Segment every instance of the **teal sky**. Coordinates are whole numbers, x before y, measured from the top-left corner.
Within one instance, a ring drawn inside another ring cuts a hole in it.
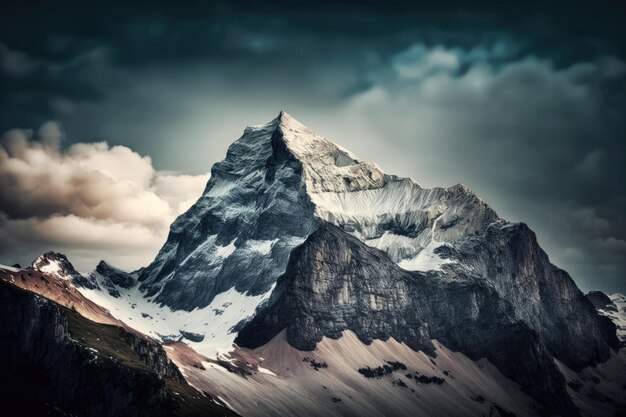
[[[626,292],[626,49],[626,12],[620,2],[602,1],[592,5],[516,2],[474,2],[470,9],[461,2],[445,1],[436,5],[368,2],[349,3],[301,2],[295,7],[287,2],[207,2],[178,5],[167,3],[32,2],[4,3],[0,15],[0,132],[33,130],[29,140],[36,142],[51,136],[38,128],[57,129],[61,154],[76,143],[107,142],[110,146],[121,145],[151,159],[151,169],[198,176],[207,173],[213,163],[222,159],[229,144],[240,136],[246,125],[267,122],[284,109],[305,124],[367,160],[376,161],[386,172],[411,177],[426,187],[465,183],[509,221],[527,221],[554,262],[569,271],[582,288]],[[0,234],[8,239],[0,247],[0,263],[25,262],[42,249],[59,248],[80,259],[86,269],[99,258],[112,257],[130,267],[150,259],[152,248],[141,248],[143,255],[134,263],[113,251],[115,243],[87,246],[78,239],[54,239],[55,229],[40,229],[47,220],[61,216],[92,216],[47,200],[34,205],[21,199],[26,194],[14,172],[4,177],[0,160]],[[160,174],[152,174],[145,186],[170,203],[171,215],[184,196],[172,197],[172,189],[154,191]],[[16,232],[15,225],[38,225]],[[190,194],[197,193],[189,181]]]

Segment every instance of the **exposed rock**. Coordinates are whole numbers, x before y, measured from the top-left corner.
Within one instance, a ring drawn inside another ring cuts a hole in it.
[[[180,329],[180,334],[185,338],[193,342],[199,342],[203,341],[205,336],[202,334],[187,331],[181,330]]]
[[[99,354],[97,349],[83,344],[80,340],[90,337],[90,332],[110,332],[114,327],[96,324],[64,309],[52,302],[1,282],[0,287],[0,378],[3,388],[0,392],[0,399],[18,415],[47,415],[51,412],[85,416],[167,416],[186,415],[179,400],[168,387],[168,380],[183,388],[184,381],[177,369],[166,357],[160,346],[123,331],[122,336],[129,343],[139,359],[121,356],[114,358]],[[207,415],[214,415],[218,407],[221,415],[232,413],[207,399],[204,404],[207,408]],[[68,314],[75,315],[68,321]],[[185,395],[187,401],[193,400]]]
[[[515,315],[514,309],[487,280],[463,275],[454,280],[444,274],[409,272],[400,268],[384,253],[368,246],[334,226],[325,223],[293,252],[286,273],[280,277],[266,309],[253,318],[240,332],[236,341],[240,346],[255,347],[263,345],[285,328],[289,343],[300,350],[312,350],[323,337],[339,338],[343,330],[350,329],[364,342],[392,337],[416,350],[433,352],[432,338],[475,359],[486,357],[507,376],[516,382],[546,407],[546,412],[565,412],[569,415],[577,415],[576,409],[567,395],[564,380],[537,334]]]
[[[618,310],[617,306],[613,302],[607,294],[601,291],[591,291],[586,294],[587,299],[589,299],[596,309],[600,309],[609,311],[613,311],[617,312]]]
[[[290,251],[316,228],[312,204],[301,185],[302,165],[287,148],[283,139],[281,117],[265,125],[246,129],[243,136],[229,147],[226,158],[212,167],[210,179],[203,194],[195,204],[172,224],[167,241],[152,264],[141,272],[139,279],[147,296],[157,295],[156,301],[178,309],[190,310],[208,305],[216,295],[233,287],[240,292],[257,295],[267,292],[280,274],[284,272]]]
[[[487,228],[484,234],[469,238],[456,245],[450,251],[450,255],[459,260],[462,266],[453,266],[449,268],[455,272],[469,270],[490,281],[502,297],[511,303],[516,317],[538,333],[552,355],[572,368],[577,369],[605,361],[609,358],[611,348],[616,349],[619,345],[615,326],[610,319],[599,315],[592,304],[578,288],[567,272],[551,264],[547,255],[538,245],[535,234],[523,223],[513,224],[494,224]]]
[[[163,335],[159,334],[159,338],[165,343],[170,343],[182,341],[183,337],[181,334],[179,334]]]
[[[118,287],[125,288],[130,288],[136,284],[136,280],[131,274],[121,270],[113,266],[103,260],[98,263],[95,271],[104,277],[106,277],[110,283]]]
[[[37,271],[57,277],[72,282],[75,286],[93,289],[97,288],[97,285],[86,277],[79,273],[65,255],[57,252],[49,251],[40,256],[31,263],[31,268]]]

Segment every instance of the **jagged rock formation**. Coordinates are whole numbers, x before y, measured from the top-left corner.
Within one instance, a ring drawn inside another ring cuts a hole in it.
[[[120,290],[129,289],[136,285],[137,281],[133,274],[121,270],[109,264],[102,260],[98,264],[95,270],[88,276],[87,280],[94,286],[99,289],[104,288],[112,296],[117,298],[120,297]],[[84,287],[93,289],[93,287],[85,286]]]
[[[164,416],[187,415],[168,384],[184,387],[184,379],[159,345],[115,327],[96,324],[49,301],[5,283],[0,283],[0,376],[2,388],[0,398],[16,413],[24,415],[139,416]],[[230,411],[206,399],[200,401],[206,408],[206,415],[233,415]],[[106,354],[99,354],[97,349],[89,346],[90,339],[96,336]],[[198,392],[196,398],[185,396],[185,400],[194,401],[201,397]],[[115,334],[119,329],[121,339],[116,339]]]
[[[284,271],[290,251],[315,229],[315,221],[312,216],[312,205],[301,186],[302,166],[288,151],[277,128],[279,119],[272,123],[254,128],[247,128],[243,136],[230,147],[225,160],[213,166],[210,179],[202,196],[190,209],[173,223],[167,241],[152,264],[143,270],[139,278],[147,296],[157,295],[155,300],[177,309],[190,310],[208,305],[216,295],[233,287],[239,292],[257,295],[267,292],[274,283],[277,276]]]
[[[120,290],[129,289],[137,284],[137,280],[133,273],[129,273],[121,270],[109,264],[103,260],[99,262],[95,270],[88,275],[84,275],[78,272],[73,265],[64,254],[51,251],[40,256],[32,262],[31,269],[49,275],[71,282],[75,287],[93,290],[105,290],[113,297],[120,297]]]
[[[597,314],[592,304],[578,288],[567,272],[551,264],[547,255],[538,245],[535,234],[524,224],[494,224],[488,227],[482,235],[470,237],[447,251],[451,257],[459,261],[459,266],[452,270],[470,270],[493,283],[499,294],[513,305],[516,316],[538,333],[553,355],[573,369],[578,369],[608,360],[611,348],[615,349],[619,346],[615,327],[611,321]]]
[[[259,346],[286,328],[287,340],[298,349],[313,349],[323,336],[335,338],[350,330],[365,342],[392,337],[416,349],[432,352],[432,338],[473,358],[485,357],[545,406],[545,412],[577,413],[566,393],[563,377],[553,363],[553,358],[576,370],[605,361],[619,345],[614,323],[599,314],[566,272],[551,264],[546,253],[541,250],[533,233],[525,224],[512,224],[502,219],[486,204],[461,183],[449,188],[424,189],[412,180],[383,173],[374,163],[364,162],[282,112],[274,121],[246,129],[242,137],[230,146],[225,159],[213,166],[211,177],[201,198],[172,224],[167,241],[149,267],[129,275],[102,263],[83,286],[85,296],[92,297],[145,333],[165,339],[182,335],[203,354],[216,356],[231,350],[234,337],[243,346]]]
[[[586,296],[596,309],[600,309],[610,311],[618,311],[617,307],[608,295],[601,291],[591,291],[586,294]]]
[[[312,350],[323,337],[339,338],[344,330],[353,330],[362,341],[369,343],[374,339],[387,340],[390,336],[416,350],[432,351],[432,338],[475,359],[486,357],[506,375],[517,382],[546,407],[546,413],[559,412],[575,415],[576,410],[566,393],[565,381],[554,364],[551,356],[536,333],[516,317],[511,304],[501,297],[489,281],[473,276],[458,276],[452,279],[432,273],[411,272],[401,269],[382,252],[365,244],[336,227],[326,223],[310,236],[305,243],[293,252],[286,273],[280,277],[267,307],[242,329],[236,341],[241,346],[255,348],[268,342],[285,328],[289,344],[299,349]]]
[[[97,286],[77,271],[72,264],[64,254],[51,251],[49,251],[40,256],[32,262],[30,267],[36,271],[51,275],[71,282],[76,286],[94,289]]]

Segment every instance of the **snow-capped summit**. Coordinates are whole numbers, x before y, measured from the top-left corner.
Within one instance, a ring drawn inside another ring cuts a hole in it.
[[[444,281],[484,281],[512,306],[512,315],[536,332],[561,361],[576,366],[593,363],[608,354],[609,347],[617,342],[615,337],[568,275],[554,266],[538,245],[534,234],[524,224],[511,224],[499,218],[492,209],[462,184],[446,188],[425,189],[411,179],[385,174],[376,164],[359,160],[355,155],[312,131],[282,111],[276,118],[265,124],[246,128],[242,136],[229,147],[225,159],[213,165],[211,178],[199,200],[172,224],[168,239],[151,264],[137,274],[137,284],[126,288],[115,284],[113,293],[102,290],[84,291],[123,320],[132,320],[132,326],[154,337],[168,338],[194,334],[189,342],[202,353],[213,355],[230,351],[236,336],[250,318],[260,313],[267,304],[285,299],[272,295],[273,290],[284,291],[276,282],[286,271],[294,250],[328,222],[372,248],[374,256],[388,256],[401,270],[426,272]],[[327,316],[323,328],[343,329],[347,322],[340,318],[335,324]],[[581,316],[575,327],[568,323],[572,315]],[[313,287],[322,291],[326,284],[313,282]],[[393,297],[405,298],[406,294],[393,293]],[[335,336],[339,330],[329,330]]]
[[[598,294],[584,295],[566,272],[553,265],[526,224],[506,222],[462,183],[448,188],[425,189],[411,179],[385,174],[375,163],[360,161],[357,156],[310,130],[285,112],[266,124],[246,128],[242,136],[229,147],[225,159],[213,165],[211,177],[200,199],[172,224],[167,241],[148,267],[128,274],[102,261],[88,277],[78,274],[63,255],[50,253],[36,259],[33,268],[70,279],[77,291],[123,323],[148,336],[172,343],[170,353],[188,358],[189,347],[208,360],[185,364],[185,375],[200,375],[191,380],[212,391],[214,381],[223,382],[223,373],[212,374],[215,363],[236,368],[253,379],[251,391],[259,394],[258,374],[280,376],[277,391],[289,396],[288,409],[317,410],[317,404],[293,401],[292,392],[301,392],[300,398],[315,398],[313,385],[290,370],[297,364],[322,365],[296,349],[318,354],[339,339],[352,337],[350,350],[327,351],[321,358],[335,358],[334,367],[357,351],[380,350],[382,341],[434,355],[445,347],[474,361],[483,358],[538,403],[545,415],[579,415],[571,394],[563,376],[572,374],[616,357],[613,353],[620,345],[615,325],[622,327],[623,296]],[[337,388],[352,393],[358,368],[345,369]],[[258,352],[275,345],[275,354],[268,352],[273,369],[267,370]],[[382,349],[377,360],[391,365],[397,353]],[[405,415],[413,415],[412,396],[399,402]],[[386,397],[389,391],[367,390],[367,396]],[[448,369],[442,368],[443,381],[456,384]],[[427,368],[434,371],[439,361],[424,357]],[[265,405],[266,415],[276,415],[274,405]],[[264,401],[255,398],[246,405],[256,407]],[[242,381],[233,380],[232,386],[240,388]],[[230,401],[241,404],[244,400],[231,397]],[[251,375],[255,362],[258,372]]]
[[[56,252],[50,251],[39,256],[32,262],[31,267],[37,271],[52,275],[67,280],[73,280],[82,275],[75,269],[73,265],[64,254]]]
[[[493,211],[462,185],[446,188],[424,189],[412,180],[384,174],[376,164],[359,160],[355,155],[314,132],[283,111],[278,117],[266,124],[246,128],[242,137],[230,146],[225,159],[213,166],[212,175],[203,194],[196,204],[174,222],[167,241],[152,264],[141,273],[139,279],[148,296],[155,296],[156,301],[178,309],[191,309],[208,305],[216,295],[233,287],[238,291],[254,296],[267,293],[279,275],[284,272],[290,251],[315,230],[320,221],[329,221],[358,237],[370,245],[382,249],[405,269],[437,269],[449,261],[441,260],[433,251],[445,242],[456,240],[481,230],[498,219]]]

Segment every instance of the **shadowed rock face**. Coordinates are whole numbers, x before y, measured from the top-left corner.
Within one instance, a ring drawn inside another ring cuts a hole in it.
[[[586,294],[587,299],[593,304],[596,309],[601,309],[611,311],[618,311],[617,307],[610,298],[607,294],[601,291],[591,291]]]
[[[312,214],[313,208],[301,184],[302,166],[287,149],[283,139],[283,125],[280,117],[265,125],[246,129],[243,136],[229,147],[226,158],[212,167],[210,179],[203,194],[195,204],[172,224],[167,241],[152,264],[141,272],[139,279],[147,296],[157,295],[156,301],[177,309],[191,310],[208,305],[216,295],[234,287],[237,291],[255,295],[266,293],[285,269],[290,251],[315,229],[317,223]]]
[[[123,288],[129,288],[135,285],[136,282],[132,275],[126,272],[112,266],[104,261],[100,261],[97,266],[95,272],[107,278],[113,286],[117,286]]]
[[[471,270],[490,281],[502,297],[511,303],[516,316],[539,334],[551,354],[573,369],[579,369],[608,359],[611,348],[616,349],[619,345],[615,326],[609,319],[598,314],[590,301],[578,288],[567,272],[551,264],[547,255],[538,244],[535,235],[524,223],[503,226],[490,226],[482,236],[473,237],[461,242],[452,249],[447,248],[449,256],[460,261],[461,267],[452,270]]]
[[[551,354],[538,333],[516,315],[514,306],[502,296],[490,280],[465,274],[425,273],[405,271],[392,262],[386,254],[367,245],[333,225],[323,224],[303,245],[294,250],[285,274],[280,277],[267,307],[242,328],[236,341],[241,346],[254,348],[264,344],[285,328],[289,343],[300,350],[312,350],[323,337],[339,338],[343,330],[353,330],[363,342],[392,337],[416,350],[432,351],[431,338],[436,340],[475,359],[486,357],[506,375],[518,383],[544,406],[546,412],[558,412],[574,415],[579,414],[566,393],[564,378],[555,367]]]
[[[63,415],[98,416],[176,416],[187,415],[167,385],[171,382],[188,388],[180,371],[169,359],[159,344],[116,327],[97,324],[60,307],[52,301],[34,295],[5,283],[0,284],[0,399],[18,415]],[[111,337],[107,342],[116,343],[113,350],[100,355],[97,350],[84,344],[91,338],[104,343],[103,335]],[[204,405],[208,407],[205,415],[214,415],[217,407],[220,415],[233,415],[230,411],[218,406],[207,399]]]
[[[0,312],[2,316],[0,336],[0,356],[3,387],[8,387],[15,397],[26,402],[24,408],[39,406],[43,408],[48,403],[64,411],[90,416],[103,415],[113,416],[122,414],[131,416],[166,415],[174,413],[174,403],[165,390],[165,382],[153,374],[124,366],[113,360],[99,359],[91,352],[71,339],[67,319],[60,308],[52,302],[12,288],[5,284],[0,284]],[[146,398],[145,404],[139,404],[138,398]]]
[[[130,273],[121,270],[109,264],[104,261],[100,261],[95,270],[84,279],[91,283],[95,288],[104,289],[113,297],[117,298],[121,296],[120,291],[133,287],[136,283],[136,278]],[[84,285],[85,288],[91,288],[91,287]]]

